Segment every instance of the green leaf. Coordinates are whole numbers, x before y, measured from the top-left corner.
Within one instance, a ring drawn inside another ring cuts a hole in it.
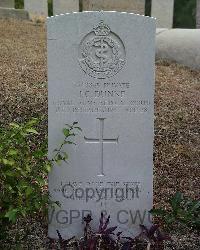
[[[18,154],[18,150],[16,149],[10,149],[8,152],[9,157],[10,156],[17,155]]]
[[[37,209],[41,208],[40,207],[40,202],[39,201],[35,201],[34,204]]]
[[[170,199],[170,203],[172,207],[172,208],[174,211],[174,213],[177,213],[178,208],[180,207],[181,203],[183,200],[183,194],[179,192],[178,192]]]
[[[37,182],[41,185],[41,186],[45,184],[45,180],[41,177],[40,176],[36,177]]]
[[[57,155],[57,160],[62,160],[62,155],[60,154]]]
[[[26,189],[25,194],[26,192],[26,196],[29,196],[33,191],[33,190],[29,185]]]
[[[46,156],[46,152],[42,150],[35,150],[37,151],[33,152],[33,156],[38,158],[42,158],[42,157]]]
[[[165,210],[161,209],[151,209],[149,212],[154,216],[159,216],[163,217],[167,212]]]
[[[60,166],[62,162],[61,160],[57,159],[55,159],[56,164]]]
[[[13,177],[14,175],[13,170],[11,171],[4,171],[4,175],[6,176]]]
[[[27,133],[36,134],[38,135],[40,133],[36,132],[38,131],[32,128],[29,128],[25,130]]]
[[[51,164],[49,163],[47,163],[46,166],[45,166],[47,171],[50,172],[52,168]]]
[[[10,166],[13,166],[15,163],[15,161],[11,159],[12,160],[8,159],[10,160],[6,159],[2,159],[3,164]]]
[[[22,209],[21,208],[20,212],[24,218],[25,217],[27,216],[26,208]]]
[[[76,134],[75,133],[71,133],[68,137],[75,136]]]
[[[68,154],[66,152],[62,152],[65,159],[65,160],[69,158]]]
[[[67,137],[68,137],[70,133],[69,129],[64,128],[63,130],[63,134]]]
[[[197,211],[200,207],[200,200],[198,201],[194,201],[191,207],[190,206],[190,211],[193,212]]]
[[[25,126],[32,126],[37,124],[38,123],[38,119],[37,118],[33,118],[25,124],[27,125]]]
[[[76,145],[77,144],[71,141],[64,141],[64,144],[72,144]]]
[[[20,126],[16,123],[10,123],[9,125],[14,128],[19,128]]]
[[[170,213],[168,214],[166,214],[164,218],[165,222],[168,224],[174,223],[176,220],[176,218]]]
[[[5,217],[9,219],[9,221],[12,221],[10,222],[15,223],[16,222],[18,209],[14,209],[10,208],[9,210],[5,215]]]
[[[31,172],[31,166],[27,164],[25,166],[27,172]]]

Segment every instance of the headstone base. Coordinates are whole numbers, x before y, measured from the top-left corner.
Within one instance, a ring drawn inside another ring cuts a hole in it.
[[[13,0],[0,0],[0,7],[7,8],[14,8],[15,6],[15,1]]]
[[[18,9],[6,8],[0,8],[0,18],[9,18],[22,19],[26,20],[29,19],[28,12],[22,9]]]

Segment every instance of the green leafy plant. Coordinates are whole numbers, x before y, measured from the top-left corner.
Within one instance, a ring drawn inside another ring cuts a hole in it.
[[[192,227],[198,230],[200,229],[200,200],[193,200],[185,197],[182,193],[178,192],[169,200],[170,210],[162,209],[164,208],[153,209],[150,211],[153,216],[157,216],[163,219],[164,221],[168,226],[173,223],[177,221],[190,227]]]
[[[0,204],[0,216],[1,222],[7,220],[12,223],[16,222],[18,216],[25,216],[35,212],[46,207],[48,200],[47,192],[45,190],[47,182],[46,177],[51,168],[51,166],[47,158],[45,141],[42,145],[36,145],[31,139],[39,135],[35,127],[38,123],[38,119],[33,119],[30,121],[20,125],[15,123],[11,123],[9,128],[1,128],[0,131]]]
[[[67,125],[63,130],[64,140],[55,152],[53,159],[48,160],[47,155],[47,142],[46,138],[41,144],[38,139],[40,135],[36,129],[40,119],[34,119],[22,124],[13,123],[12,122],[8,128],[0,128],[0,226],[5,229],[12,223],[15,223],[18,218],[31,215],[32,217],[38,213],[43,214],[44,215],[47,211],[48,205],[54,203],[50,201],[47,189],[47,178],[48,174],[51,170],[53,161],[59,164],[63,161],[67,161],[68,157],[67,153],[63,151],[64,144],[73,144],[73,140],[69,140],[69,138],[74,137],[76,130],[81,130],[78,126],[76,122],[71,125]],[[4,237],[2,233],[0,237]]]
[[[74,143],[73,139],[77,134],[78,131],[82,131],[80,127],[77,126],[78,122],[73,122],[73,124],[72,125],[66,124],[62,131],[64,136],[64,140],[63,141],[58,148],[54,149],[54,153],[55,153],[51,162],[55,162],[57,165],[61,165],[62,161],[68,163],[67,161],[69,157],[69,156],[64,149],[64,146],[67,144],[72,144],[76,145],[76,143]]]

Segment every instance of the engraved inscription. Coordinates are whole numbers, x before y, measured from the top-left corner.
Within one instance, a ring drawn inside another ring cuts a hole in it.
[[[99,143],[100,145],[100,162],[101,160],[100,165],[100,174],[97,175],[100,176],[105,176],[104,171],[103,165],[104,161],[104,152],[103,147],[104,143],[118,143],[118,141],[119,137],[118,137],[114,139],[105,139],[103,135],[104,133],[104,120],[107,118],[97,118],[100,122],[100,128],[99,139],[94,138],[90,138],[84,137],[86,143]]]
[[[75,97],[68,98],[64,96],[59,99],[53,101],[53,105],[56,113],[110,113],[119,113],[119,112],[132,114],[137,113],[143,114],[148,113],[151,109],[151,105],[150,100],[145,98],[145,96],[141,99],[132,99],[133,97],[129,95],[131,87],[137,83],[123,82],[115,82],[101,81],[94,82],[81,82],[73,83],[74,88],[76,91]]]
[[[83,71],[87,74],[95,78],[102,79],[106,78],[111,77],[116,74],[121,70],[125,63],[125,49],[123,44],[120,38],[110,30],[109,26],[105,24],[102,20],[97,26],[93,28],[93,31],[86,35],[83,39],[80,45],[79,54],[79,63]]]

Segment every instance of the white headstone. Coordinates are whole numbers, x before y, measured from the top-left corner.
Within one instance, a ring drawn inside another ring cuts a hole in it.
[[[152,0],[151,11],[151,16],[156,18],[157,20],[157,27],[160,28],[172,28],[173,26],[174,5],[174,0]]]
[[[47,0],[24,0],[24,9],[28,11],[30,16],[30,18],[45,17],[49,16],[48,15],[48,5]]]
[[[123,11],[135,13],[140,14],[144,14],[145,10],[145,0],[103,0],[82,0],[82,7],[84,11],[99,10],[108,10]]]
[[[15,6],[15,1],[13,0],[0,0],[0,7],[7,8],[14,8]]]
[[[57,207],[56,210],[50,210],[49,236],[55,238],[57,229],[65,239],[75,235],[82,235],[83,231],[82,217],[91,212],[93,220],[93,227],[97,228],[101,211],[111,216],[111,225],[118,225],[118,230],[123,231],[125,235],[139,232],[139,224],[151,224],[148,212],[152,207],[153,194],[152,190],[153,168],[153,150],[154,84],[155,36],[155,19],[132,14],[113,12],[82,12],[48,18],[47,24],[48,34],[48,63],[49,119],[48,123],[49,129],[49,157],[52,158],[52,152],[62,140],[62,130],[65,125],[77,121],[83,132],[76,137],[76,145],[67,145],[65,149],[69,154],[69,163],[54,167],[49,177],[49,189],[52,200],[61,202],[61,207]]]
[[[54,0],[53,3],[53,13],[54,15],[59,14],[73,12],[78,12],[79,10],[79,0]]]

